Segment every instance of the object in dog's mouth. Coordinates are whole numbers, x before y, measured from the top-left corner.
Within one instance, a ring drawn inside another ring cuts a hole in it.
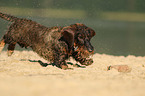
[[[68,59],[71,57],[72,57],[78,62],[83,65],[85,65],[87,66],[92,64],[93,62],[94,61],[90,58],[88,58],[89,56],[94,54],[94,49],[90,42],[92,37],[95,36],[95,31],[89,27],[86,26],[86,25],[78,23],[70,25],[71,26],[61,27],[56,27],[58,26],[52,27],[46,27],[34,21],[27,19],[23,18],[19,18],[6,14],[0,12],[0,18],[4,19],[8,21],[12,22],[8,30],[1,40],[0,43],[0,52],[1,52],[5,45],[8,44],[8,56],[10,56],[13,54],[15,47],[16,43],[17,44],[21,47],[26,47],[24,48],[30,47],[36,53],[52,63],[57,67],[63,69],[69,69],[67,64],[66,61]]]
[[[126,73],[131,72],[132,69],[127,65],[111,65],[107,67],[107,71],[114,69],[115,69],[119,72],[121,72]]]

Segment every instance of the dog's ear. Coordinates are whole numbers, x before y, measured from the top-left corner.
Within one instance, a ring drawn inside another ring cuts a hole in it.
[[[63,40],[67,43],[69,48],[72,48],[74,44],[74,32],[70,29],[65,29],[65,31],[64,29],[62,33],[63,37],[62,35]]]

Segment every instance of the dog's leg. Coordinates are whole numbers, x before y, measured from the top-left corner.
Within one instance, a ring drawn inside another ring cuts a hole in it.
[[[8,45],[8,49],[7,52],[8,56],[11,56],[13,54],[15,47],[16,43],[13,43]]]
[[[68,69],[69,69],[67,64],[65,60],[67,60],[65,58],[67,57],[63,54],[61,53],[59,54],[55,54],[55,55],[54,59],[55,57],[54,63],[56,66],[57,67],[65,70]]]
[[[68,66],[65,61],[56,60],[58,61],[54,61],[54,63],[56,66],[57,67],[65,70],[68,69],[69,69]]]
[[[5,45],[5,42],[3,38],[0,42],[0,54]]]
[[[57,67],[65,70],[68,69],[68,65],[66,63],[64,59],[58,58],[60,59],[56,58],[58,59],[55,58],[54,63],[56,66]],[[61,57],[61,56],[60,55],[60,57]]]

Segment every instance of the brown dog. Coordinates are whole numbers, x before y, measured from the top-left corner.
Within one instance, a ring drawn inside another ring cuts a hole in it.
[[[3,37],[0,43],[0,53],[6,44],[10,44],[8,46],[8,56],[11,56],[14,50],[16,43],[23,47],[28,48],[26,47],[31,47],[33,51],[34,51],[45,59],[50,61],[50,62],[55,64],[55,66],[56,66],[63,69],[67,69],[68,67],[65,61],[67,59],[71,56],[77,61],[78,61],[83,65],[89,65],[93,63],[93,60],[88,57],[93,54],[94,50],[94,49],[90,42],[91,38],[95,35],[95,31],[92,29],[82,24],[77,23],[66,27],[51,27],[49,28],[39,24],[31,20],[20,18],[15,17],[10,15],[4,14],[0,12],[0,17],[6,20],[13,22],[9,28],[7,32]]]

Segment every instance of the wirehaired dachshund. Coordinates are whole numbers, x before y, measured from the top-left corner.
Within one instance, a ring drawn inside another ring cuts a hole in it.
[[[32,50],[41,56],[45,59],[49,61],[59,68],[64,69],[68,69],[68,67],[66,61],[69,57],[73,57],[74,59],[82,64],[87,66],[92,64],[93,62],[94,61],[90,58],[88,57],[94,53],[94,49],[90,42],[91,38],[95,35],[95,31],[92,29],[83,24],[78,23],[70,25],[71,26],[61,27],[46,27],[42,25],[37,23],[34,21],[22,18],[18,18],[7,14],[4,14],[0,12],[0,16],[1,18],[12,22],[7,32],[3,37],[0,42],[0,52],[1,52],[5,45],[8,44],[8,52],[7,50],[8,56],[11,56],[14,51],[15,45],[19,43],[20,47],[26,47],[24,48],[30,47],[33,49]]]

